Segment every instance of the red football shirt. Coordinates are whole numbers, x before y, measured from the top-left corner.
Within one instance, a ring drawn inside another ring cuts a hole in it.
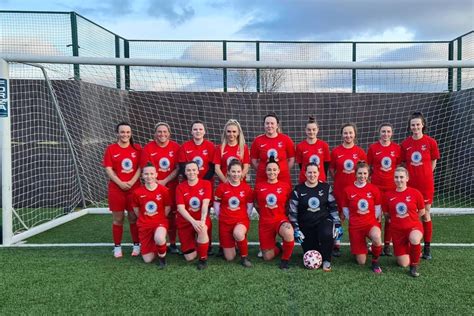
[[[380,190],[384,191],[395,190],[394,175],[395,170],[401,159],[401,150],[399,145],[393,142],[392,142],[387,146],[383,146],[379,141],[369,146],[367,157],[368,163],[372,168],[371,183],[377,186]]]
[[[228,182],[219,184],[215,193],[215,200],[220,202],[220,208],[219,221],[225,223],[233,224],[237,221],[244,221],[248,220],[247,207],[247,203],[253,203],[253,192],[250,186],[246,182],[241,182],[238,186],[234,186]]]
[[[238,145],[233,146],[225,145],[224,150],[221,150],[221,145],[217,145],[215,150],[214,159],[213,161],[215,165],[219,164],[221,170],[225,177],[227,173],[227,167],[231,160],[237,159],[243,163],[241,164],[250,164],[250,158],[248,146],[244,144],[244,152],[240,154],[240,150]]]
[[[201,220],[201,212],[202,204],[204,199],[212,200],[212,187],[209,181],[200,179],[194,186],[190,186],[187,181],[185,181],[179,184],[176,190],[176,205],[183,205],[192,217],[197,220]],[[177,223],[183,224],[184,223],[188,223],[186,219],[178,212]]]
[[[270,138],[264,134],[257,137],[252,144],[250,155],[251,159],[259,159],[259,161],[256,178],[256,183],[265,182],[268,180],[265,172],[265,166],[271,156],[273,156],[280,166],[280,173],[278,179],[291,185],[291,177],[287,159],[295,157],[295,151],[294,144],[290,137],[284,134],[280,133],[274,138]]]
[[[255,200],[258,205],[260,220],[259,218],[260,223],[271,223],[285,219],[287,219],[286,210],[286,206],[291,193],[291,188],[288,183],[279,181],[279,182],[272,184],[265,182],[257,183],[254,190]]]
[[[425,206],[423,197],[418,190],[408,187],[405,191],[399,192],[395,191],[390,191],[385,193],[383,201],[383,208],[384,212],[389,213],[390,217],[391,229],[408,229],[416,223],[420,223],[420,219],[418,213],[419,210],[424,209]]]
[[[409,179],[408,186],[418,189],[421,191],[434,191],[434,180],[431,162],[440,158],[440,155],[437,143],[434,139],[424,134],[420,140],[414,140],[411,136],[404,140],[401,145],[401,160],[406,162],[406,167],[409,173]]]
[[[319,180],[326,182],[327,178],[324,167],[324,163],[331,160],[329,147],[327,143],[323,141],[318,139],[315,144],[309,144],[306,139],[299,143],[296,147],[296,162],[302,165],[299,176],[299,183],[302,183],[306,181],[305,170],[307,165],[312,162],[318,164],[320,173]]]
[[[210,141],[205,139],[200,145],[196,145],[192,139],[184,143],[181,147],[178,154],[178,163],[184,163],[194,161],[198,163],[199,169],[199,178],[201,179],[205,176],[209,169],[209,163],[212,163],[214,158],[214,152],[215,148],[214,144]]]
[[[145,167],[148,162],[151,162],[155,167],[158,173],[158,180],[162,180],[169,176],[177,167],[177,157],[180,147],[178,143],[171,141],[164,147],[160,147],[155,141],[151,141],[146,145],[144,146],[141,157],[141,168]],[[168,186],[176,186],[178,182],[178,177],[168,183]]]
[[[121,181],[126,182],[131,180],[135,174],[139,167],[140,157],[141,153],[141,149],[140,145],[136,144],[133,146],[130,145],[125,148],[120,147],[117,143],[109,145],[106,149],[103,160],[103,167],[111,167]],[[109,188],[113,188],[121,191],[120,187],[110,180],[109,181]],[[136,188],[141,184],[138,180],[132,188]]]
[[[366,160],[366,155],[363,149],[355,145],[351,148],[346,148],[342,145],[337,146],[331,153],[331,161],[330,168],[335,171],[334,182],[334,193],[337,200],[338,198],[338,203],[340,203],[340,197],[345,187],[353,184],[356,179],[355,171],[356,163],[360,160]]]
[[[168,190],[165,186],[159,185],[153,190],[149,190],[145,185],[142,185],[133,192],[132,205],[135,208],[139,208],[139,214],[137,224],[142,227],[153,227],[159,223],[167,222],[168,220],[165,213],[165,207],[171,206],[171,203]]]
[[[381,205],[381,195],[379,189],[374,185],[368,182],[364,187],[360,188],[352,184],[344,189],[343,201],[341,206],[349,208],[349,228],[355,229],[374,225],[378,222],[376,218],[375,209],[375,205]]]

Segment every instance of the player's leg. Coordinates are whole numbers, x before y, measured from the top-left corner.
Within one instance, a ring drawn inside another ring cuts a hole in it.
[[[294,246],[294,231],[292,225],[287,221],[285,221],[280,224],[279,228],[278,233],[283,240],[281,260],[280,265],[280,269],[289,269],[289,261],[293,252]]]
[[[123,257],[121,245],[123,234],[124,212],[126,208],[126,195],[121,191],[117,190],[109,189],[108,194],[108,200],[109,208],[112,213],[112,231],[114,246],[113,253],[115,258],[119,258]]]
[[[208,251],[210,243],[208,232],[208,227],[212,225],[211,221],[209,217],[207,217],[206,222],[206,223],[201,231],[197,232],[197,237],[196,241],[197,245],[197,253],[199,261],[198,262],[197,266],[198,270],[202,270],[206,268],[207,268]]]
[[[410,253],[408,235],[410,233],[405,230],[401,229],[396,229],[398,230],[392,229],[392,237],[394,254],[396,258],[397,264],[402,267],[408,267],[410,263],[410,259],[409,254]]]
[[[235,243],[236,243],[233,235],[233,231],[234,225],[232,225],[219,221],[219,239],[220,247],[222,247],[223,251],[223,255],[225,260],[230,261],[234,260],[234,259],[236,255]]]
[[[383,255],[386,256],[391,256],[393,255],[391,250],[390,247],[391,239],[392,241],[392,236],[390,228],[390,218],[387,216],[385,216],[384,219],[384,242]]]
[[[366,229],[359,229],[349,228],[349,234],[350,248],[351,254],[355,256],[356,262],[360,265],[364,265],[366,261],[367,255],[368,250],[366,244]]]
[[[176,220],[176,208],[174,207],[173,206],[168,216],[168,232],[167,232],[170,245],[169,246],[169,253],[174,254],[179,254],[179,250],[177,246],[176,245],[177,229]]]
[[[371,239],[372,243],[372,263],[371,265],[373,272],[377,274],[382,273],[382,269],[380,268],[379,259],[380,256],[382,252],[382,243],[381,230],[379,226],[373,226],[370,230],[367,236]]]
[[[330,218],[328,218],[322,221],[321,221],[317,228],[319,246],[319,250],[318,250],[321,254],[323,261],[323,270],[327,272],[331,271],[331,258],[334,241],[334,237],[335,228],[333,222]]]
[[[233,232],[233,238],[234,238],[240,253],[242,266],[247,267],[251,267],[252,265],[249,259],[248,258],[248,242],[247,237],[248,225],[245,224],[247,223],[239,223],[234,227]]]
[[[190,261],[194,260],[197,256],[195,236],[195,231],[191,224],[187,224],[178,227],[178,236],[181,243],[181,249],[183,253],[185,260],[189,262]]]
[[[146,263],[151,263],[156,258],[157,248],[156,244],[154,240],[154,233],[155,229],[154,228],[139,226],[139,239],[141,246],[141,252],[143,260]]]
[[[167,247],[166,243],[167,229],[165,226],[160,226],[156,228],[154,235],[154,240],[157,247],[158,263],[158,267],[162,269],[166,267],[166,261]]]
[[[428,260],[432,259],[431,250],[431,249],[430,245],[432,240],[433,228],[430,211],[431,211],[431,205],[433,197],[430,194],[427,199],[425,196],[425,214],[422,216],[423,228],[424,233],[423,236],[424,241],[423,254],[422,258]]]
[[[417,272],[417,268],[419,264],[420,257],[421,251],[421,240],[423,237],[423,232],[419,229],[415,229],[410,232],[408,237],[409,241],[409,246],[410,268],[410,275],[414,277],[418,277],[419,273]]]
[[[338,212],[341,220],[341,226],[344,221],[345,217],[345,216],[340,206],[342,202],[342,197],[340,193],[338,193],[342,191],[342,187],[341,189],[336,191],[335,187],[333,193],[336,200]],[[341,255],[341,249],[340,251],[341,245],[341,240],[339,239],[334,239],[334,245],[332,253],[332,256],[336,257],[340,257]]]
[[[271,260],[280,254],[281,251],[279,247],[275,246],[276,238],[277,231],[272,223],[269,224],[265,223],[266,224],[259,223],[259,236],[260,248],[262,251],[263,256],[261,257],[266,261]]]

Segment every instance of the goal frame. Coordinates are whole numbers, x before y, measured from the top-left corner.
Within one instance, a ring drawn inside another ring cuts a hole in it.
[[[225,61],[171,60],[147,59],[121,58],[73,57],[28,55],[18,54],[5,54],[0,56],[0,128],[1,132],[0,139],[1,165],[3,246],[13,246],[30,237],[88,214],[108,214],[108,208],[85,208],[81,210],[72,212],[43,224],[34,227],[24,232],[14,235],[13,230],[13,217],[14,213],[12,191],[12,166],[11,143],[10,92],[9,63],[42,64],[53,64],[131,66],[204,68],[231,69],[235,68],[258,69],[370,69],[374,70],[381,69],[441,69],[474,68],[474,60],[464,61],[434,61],[400,62],[286,62],[264,61]],[[454,210],[456,214],[474,214],[474,208],[456,208],[452,209],[432,208],[432,214],[451,214]],[[46,82],[48,79],[46,72],[42,69]]]

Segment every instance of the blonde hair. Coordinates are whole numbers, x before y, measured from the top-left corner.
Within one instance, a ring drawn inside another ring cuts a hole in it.
[[[228,126],[232,125],[237,127],[239,134],[237,142],[239,147],[239,150],[241,157],[242,160],[244,156],[245,140],[244,134],[240,124],[237,120],[233,119],[229,119],[225,125],[223,131],[223,133],[221,139],[221,155],[224,151],[224,149],[227,144],[227,142],[226,131]]]
[[[171,129],[169,124],[164,122],[159,122],[155,124],[154,128],[155,134],[157,129],[157,128],[161,126],[165,126],[168,130],[170,134],[171,133]]]
[[[395,171],[396,172],[404,172],[406,174],[407,178],[409,178],[409,174],[408,170],[404,167],[402,166],[400,166],[396,168]]]

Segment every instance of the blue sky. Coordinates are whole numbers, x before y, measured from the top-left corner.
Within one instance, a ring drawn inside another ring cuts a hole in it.
[[[88,0],[71,0],[67,1],[51,0],[0,0],[0,10],[28,10],[75,11],[99,24],[128,39],[190,39],[299,40],[346,40],[367,41],[380,40],[384,41],[397,40],[449,40],[474,29],[474,0],[400,0],[396,1],[378,0],[321,0],[317,1],[281,0],[238,0],[233,1],[213,0],[103,0],[99,2]]]

